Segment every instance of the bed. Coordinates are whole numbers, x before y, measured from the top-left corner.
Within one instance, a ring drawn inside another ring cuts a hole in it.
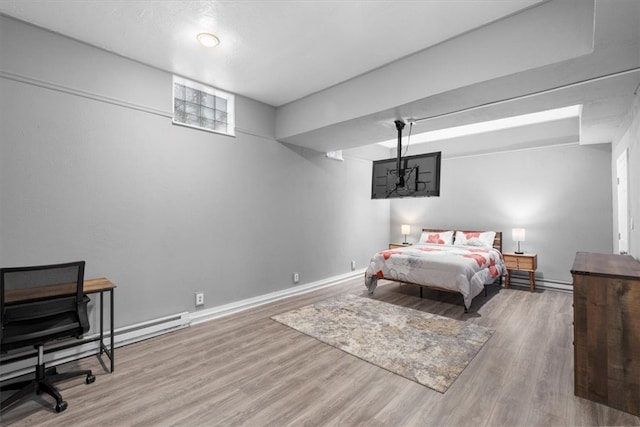
[[[408,246],[381,251],[373,256],[365,273],[365,285],[371,295],[374,291],[380,279],[412,284],[420,286],[421,296],[423,287],[462,294],[466,313],[470,307],[472,299],[484,290],[486,296],[486,286],[497,281],[501,282],[506,270],[501,251],[502,247],[502,232],[434,229],[424,228],[418,243]]]

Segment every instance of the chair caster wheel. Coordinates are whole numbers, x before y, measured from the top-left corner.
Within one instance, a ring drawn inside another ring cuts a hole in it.
[[[86,384],[90,384],[94,382],[95,382],[96,379],[94,375],[90,374],[86,376]]]
[[[67,409],[67,407],[68,405],[66,401],[62,401],[62,402],[56,404],[55,409],[56,412],[58,413],[62,412]]]

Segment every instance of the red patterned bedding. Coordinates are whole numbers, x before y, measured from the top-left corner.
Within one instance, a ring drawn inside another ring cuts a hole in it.
[[[494,248],[453,245],[431,244],[424,243],[406,247],[382,251],[373,256],[365,273],[365,284],[371,294],[376,289],[378,279],[394,280],[427,286],[440,288],[462,294],[466,308],[470,307],[472,299],[484,289],[484,285],[492,283],[506,272],[501,252]]]

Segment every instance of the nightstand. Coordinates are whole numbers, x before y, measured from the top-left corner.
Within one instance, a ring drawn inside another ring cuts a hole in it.
[[[537,254],[529,254],[503,253],[503,257],[507,271],[507,275],[505,287],[507,288],[510,286],[511,278],[511,270],[520,271],[526,271],[529,273],[530,291],[535,293],[535,272],[537,268]]]
[[[411,244],[409,243],[406,244],[402,243],[389,243],[389,249],[399,248],[411,246]]]

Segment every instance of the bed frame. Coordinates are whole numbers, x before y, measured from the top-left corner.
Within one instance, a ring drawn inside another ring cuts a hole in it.
[[[420,290],[420,298],[423,298],[423,288],[426,288],[441,291],[452,293],[458,293],[458,292],[436,286],[429,285],[425,285],[409,282],[398,280],[386,279],[384,280],[388,280],[412,285],[418,286]],[[501,252],[502,252],[502,232],[496,231],[495,238],[494,237],[493,247]],[[422,231],[429,233],[436,233],[450,231],[453,229],[437,229],[423,228]],[[484,231],[470,230],[458,230],[466,233],[473,232],[482,232]],[[463,302],[464,312],[468,314],[468,310],[464,302],[464,297]],[[487,287],[490,285],[484,285],[484,290],[485,298],[487,295]],[[499,284],[502,285],[502,275],[499,278]],[[495,279],[493,283],[491,284],[495,283]]]

